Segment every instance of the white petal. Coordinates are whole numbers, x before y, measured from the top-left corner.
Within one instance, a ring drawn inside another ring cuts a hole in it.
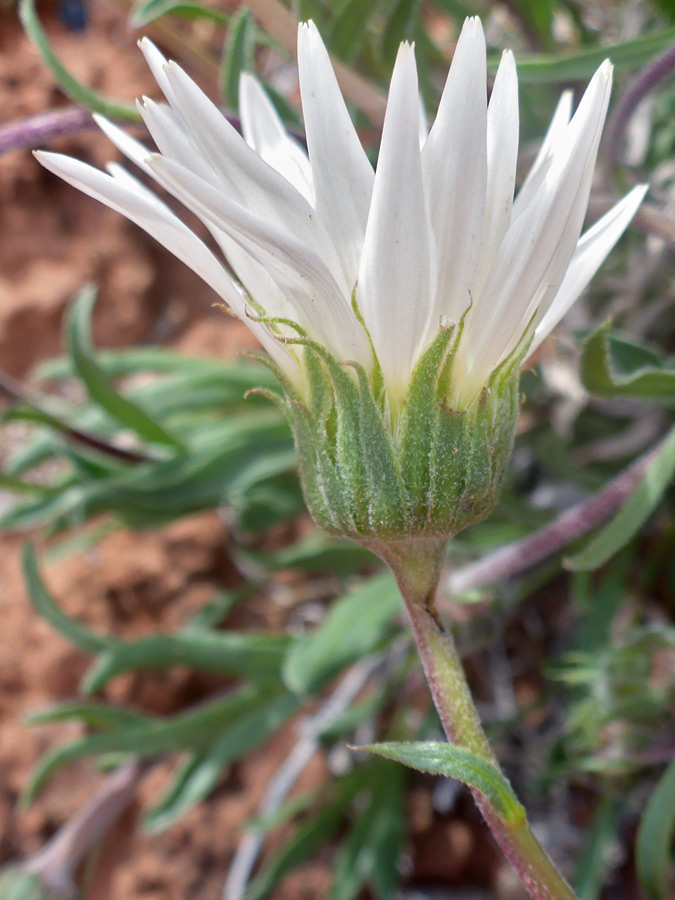
[[[431,314],[434,283],[434,255],[433,240],[424,197],[418,130],[419,103],[414,53],[411,45],[401,44],[392,77],[357,289],[358,304],[372,339],[388,387],[394,394],[405,390],[414,364],[420,352]]]
[[[350,307],[322,260],[291,233],[281,231],[268,221],[263,221],[184,167],[162,156],[154,155],[149,162],[158,181],[200,218],[222,230],[260,263],[265,265],[274,277],[292,291],[298,320],[318,340],[333,350],[340,360],[357,360],[367,365],[370,358],[367,340]]]
[[[519,133],[518,85],[515,61],[512,52],[505,50],[496,76],[487,113],[487,181],[485,223],[477,288],[478,292],[490,268],[500,244],[510,225],[515,183]]]
[[[168,61],[149,38],[144,37],[137,43],[142,52],[155,80],[168,101],[173,104],[174,101],[172,88],[166,73],[166,69]]]
[[[541,186],[525,213],[515,219],[503,242],[477,307],[470,316],[459,352],[463,374],[462,396],[465,403],[467,394],[475,393],[505,356],[513,350],[539,304],[551,300],[557,291],[578,239],[587,205],[593,171],[611,88],[611,66],[607,63],[602,65],[591,82],[572,121],[565,132],[563,146],[554,157]],[[490,317],[492,327],[485,327],[486,316]]]
[[[428,137],[429,131],[429,122],[423,97],[421,93],[419,95],[419,135],[420,149],[422,149]]]
[[[530,352],[534,351],[562,318],[588,285],[629,224],[640,205],[648,189],[648,185],[638,185],[595,224],[580,239],[561,285],[552,303],[542,316],[536,328]]]
[[[244,72],[240,78],[239,91],[239,105],[243,135],[247,143],[261,158],[275,169],[300,192],[310,204],[314,204],[314,194],[311,169],[306,151],[287,131],[267,93],[257,79]]]
[[[515,201],[513,211],[513,218],[517,217],[528,205],[541,185],[554,154],[561,144],[572,114],[573,92],[568,90],[562,94],[534,162],[521,186]]]
[[[209,163],[202,155],[184,126],[179,116],[165,103],[157,103],[146,97],[136,105],[156,145],[162,154],[188,167],[193,171],[219,188],[222,186],[222,181]],[[152,170],[148,168],[150,174],[154,177]]]
[[[437,244],[439,268],[436,311],[456,321],[470,304],[480,251],[484,224],[487,169],[486,131],[487,123],[486,57],[485,39],[480,21],[475,17],[466,20],[454,56],[437,115],[422,152],[425,188],[431,221]]]
[[[147,158],[151,151],[143,144],[129,135],[119,127],[101,115],[94,113],[93,118],[99,127],[113,144],[129,159],[134,162],[137,166],[148,174],[150,173],[146,163]]]
[[[161,201],[129,175],[114,169],[115,177],[108,175],[80,161],[55,153],[39,152],[34,155],[44,167],[81,191],[131,220],[154,238],[191,269],[214,290],[251,329],[268,351],[292,378],[297,379],[296,364],[282,346],[259,324],[247,319],[244,298],[222,265],[201,240],[175,216]]]
[[[164,68],[172,91],[171,105],[183,121],[184,128],[196,145],[204,158],[218,175],[229,195],[254,215],[269,221],[280,229],[289,231],[303,241],[320,256],[347,295],[350,291],[342,277],[342,271],[335,248],[312,207],[285,178],[260,158],[209,99],[177,64],[171,62]]]
[[[250,299],[272,316],[293,318],[293,310],[287,298],[267,271],[227,235],[212,223],[207,223],[207,227],[225,255],[228,262],[245,288]],[[138,107],[156,144],[166,156],[190,168],[218,188],[219,182],[210,166],[203,160],[185,132],[176,114],[165,104],[158,104],[147,98]],[[116,145],[154,178],[154,171],[146,164],[151,152],[137,142],[129,143],[126,139],[128,135],[106,122],[108,135]],[[136,191],[142,191],[149,202],[154,201],[164,206],[156,195],[119,166],[111,163],[107,168],[117,178],[135,186]],[[252,322],[249,316],[246,321],[257,333],[263,326]],[[278,354],[280,346],[276,340],[272,343]]]
[[[343,267],[346,282],[351,290],[356,281],[372,193],[374,176],[372,167],[362,147],[339,88],[329,56],[314,23],[300,25],[298,36],[298,67],[303,110],[309,154],[313,176],[316,209],[331,234]]]

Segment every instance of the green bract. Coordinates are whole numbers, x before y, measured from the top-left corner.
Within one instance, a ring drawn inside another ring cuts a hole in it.
[[[302,396],[276,368],[283,394],[262,391],[285,410],[295,437],[300,475],[306,502],[316,522],[329,533],[349,537],[375,549],[380,543],[402,539],[448,537],[487,516],[495,505],[512,449],[518,413],[518,368],[522,353],[513,356],[496,372],[473,404],[464,410],[456,410],[449,401],[449,388],[460,329],[443,328],[417,364],[407,393],[398,410],[390,410],[378,368],[369,376],[359,363],[339,363],[325,348],[303,336],[286,341],[302,345],[308,387]]]

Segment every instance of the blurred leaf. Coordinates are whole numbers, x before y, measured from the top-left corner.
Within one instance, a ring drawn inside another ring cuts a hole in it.
[[[82,85],[66,70],[54,52],[37,15],[35,7],[35,0],[19,0],[19,14],[22,25],[30,39],[36,47],[43,61],[51,73],[61,91],[73,101],[108,117],[123,121],[141,122],[141,117],[135,106],[118,103],[110,100]]]
[[[216,786],[224,770],[237,759],[250,752],[270,735],[279,729],[283,724],[298,708],[298,699],[289,694],[270,691],[271,696],[267,697],[263,695],[253,708],[245,710],[234,719],[227,729],[204,753],[194,757],[181,769],[175,781],[164,798],[148,812],[144,820],[144,827],[153,832],[163,830],[171,825],[192,807],[206,798]]]
[[[601,799],[590,829],[587,830],[582,851],[576,866],[574,882],[575,892],[579,900],[596,900],[600,895],[611,858],[611,850],[617,839],[622,803],[621,799],[611,796],[606,796]]]
[[[66,327],[70,352],[75,367],[92,400],[98,404],[123,425],[130,428],[146,440],[169,445],[175,450],[183,451],[185,449],[180,441],[166,430],[159,422],[137,405],[117,392],[105,373],[100,368],[94,359],[90,330],[91,316],[96,299],[96,291],[92,286],[83,289],[73,303],[69,312]]]
[[[111,732],[87,736],[52,750],[38,764],[25,791],[22,803],[27,803],[33,798],[45,780],[57,769],[81,757],[111,753],[131,753],[143,757],[189,750],[205,749],[222,736],[226,728],[234,727],[242,717],[257,710],[275,694],[283,695],[285,708],[289,709],[297,702],[295,698],[268,685],[239,688],[195,708],[168,718],[149,719],[117,728]]]
[[[52,486],[37,483],[27,482],[19,478],[0,472],[0,490],[21,494],[25,493],[32,494],[36,494],[40,496],[49,496],[53,495],[56,489]]]
[[[554,15],[553,0],[515,0],[515,5],[520,11],[528,26],[534,29],[548,50],[553,42],[552,28]]]
[[[192,356],[163,347],[151,346],[139,346],[110,350],[99,350],[96,355],[97,364],[112,378],[150,372],[168,375],[186,374],[191,375],[205,374],[218,375],[225,383],[234,380],[240,385],[242,393],[260,383],[273,388],[276,382],[270,371],[261,365],[240,360],[234,363],[229,363],[216,359]],[[77,371],[70,356],[62,356],[40,363],[35,372],[39,379],[63,379],[76,377]]]
[[[348,62],[356,55],[367,35],[367,25],[370,18],[378,7],[380,0],[346,0],[341,9],[333,21],[326,42],[330,50],[341,59]]]
[[[237,590],[225,590],[218,593],[193,616],[186,626],[186,631],[190,632],[204,629],[209,630],[216,628],[223,623],[233,608],[240,602],[249,597],[254,587],[253,583]]]
[[[382,34],[382,57],[388,64],[393,65],[400,43],[407,40],[412,40],[416,29],[418,14],[419,0],[397,0],[391,12],[388,16]]]
[[[581,377],[584,385],[590,392],[605,396],[634,397],[667,404],[675,403],[675,367],[665,361],[653,350],[630,340],[610,333],[611,323],[606,323],[590,335],[584,342],[580,366]]]
[[[109,705],[103,703],[85,702],[70,702],[56,705],[44,710],[32,713],[27,719],[27,723],[31,725],[43,725],[61,721],[69,721],[76,720],[87,727],[107,731],[151,721],[150,717],[128,709]]]
[[[103,653],[88,674],[84,683],[84,689],[91,693],[102,690],[113,677],[128,671],[161,669],[174,665],[186,665],[198,670],[216,672],[248,678],[261,679],[278,676],[284,656],[292,640],[287,635],[257,634],[246,634],[232,631],[212,632],[194,629],[181,634],[165,635],[154,635],[131,642],[118,642]]]
[[[675,472],[675,428],[663,443],[658,455],[649,465],[641,482],[615,517],[597,534],[590,540],[585,548],[565,560],[566,567],[573,570],[594,569],[599,567],[624,546],[637,534],[659,503]]]
[[[37,873],[27,871],[25,867],[18,865],[11,865],[0,869],[0,899],[5,900],[78,900],[77,894],[71,891],[64,890],[57,893],[45,887]]]
[[[475,14],[476,12],[475,7],[464,0],[434,0],[437,7],[451,16],[459,19],[460,21]]]
[[[226,13],[213,7],[189,0],[146,0],[146,2],[140,3],[133,11],[130,18],[132,27],[141,28],[153,22],[166,15],[174,15],[189,19],[204,19],[224,25],[229,24],[230,16]]]
[[[584,653],[604,650],[611,642],[611,634],[615,618],[626,598],[624,589],[629,577],[629,568],[634,559],[634,554],[627,551],[616,555],[600,578],[587,571],[577,571],[570,582],[572,586],[571,597],[575,609],[579,615],[579,620],[575,627],[572,642],[572,649]]]
[[[566,55],[557,54],[519,55],[517,59],[519,84],[540,84],[573,81],[584,81],[590,78],[605,59],[609,58],[617,70],[638,68],[645,65],[672,45],[675,40],[675,28],[659,30],[635,39],[611,45],[599,45]],[[501,55],[490,53],[488,59],[488,67],[493,73],[497,69]]]
[[[372,886],[374,894],[380,900],[390,900],[394,895],[400,877],[398,867],[405,830],[403,798],[404,777],[401,767],[385,763],[372,768],[368,784],[368,796],[360,809],[359,815],[339,851],[336,859],[333,884],[327,900],[354,900],[365,886]]]
[[[326,10],[322,0],[292,0],[292,9],[295,19],[300,22],[304,22],[312,19],[322,33],[323,31],[322,26],[325,19]]]
[[[377,649],[390,626],[393,619],[401,610],[401,599],[393,577],[387,573],[372,578],[340,599],[332,603],[324,621],[314,632],[298,639],[288,653],[283,668],[283,678],[289,689],[299,693],[312,693],[330,678],[353,661],[361,659]]]
[[[242,71],[254,71],[255,67],[254,55],[256,26],[254,17],[248,7],[242,7],[233,18],[228,34],[228,40],[224,49],[221,72],[221,82],[223,95],[228,106],[236,112],[239,108],[239,84]]]
[[[361,723],[368,721],[373,722],[382,708],[391,697],[385,690],[374,691],[364,700],[354,703],[339,716],[332,720],[326,728],[321,731],[320,738],[324,741],[333,741],[347,734],[352,734]]]
[[[251,486],[240,502],[236,501],[232,502],[233,524],[234,531],[256,534],[306,512],[306,508],[297,476],[289,474]]]
[[[277,829],[307,810],[314,805],[318,798],[328,791],[333,792],[329,782],[317,788],[292,795],[279,807],[269,812],[258,815],[249,821],[246,829],[259,834],[264,834]]]
[[[290,432],[275,410],[264,409],[229,417],[204,426],[195,432],[189,454],[112,471],[106,478],[88,478],[67,483],[56,495],[18,505],[0,518],[0,527],[18,529],[48,523],[55,527],[81,523],[99,512],[114,512],[128,525],[135,528],[155,526],[193,512],[227,503],[244,506],[249,490],[294,469],[295,455]]]
[[[360,752],[373,753],[400,763],[423,772],[457,779],[484,794],[503,820],[512,824],[519,824],[525,822],[525,811],[515,795],[507,779],[497,768],[466,749],[446,743],[432,742],[387,742],[355,747]]]
[[[377,559],[370,551],[351,541],[340,541],[317,530],[298,542],[274,551],[246,551],[245,557],[256,565],[270,571],[277,571],[281,569],[296,569],[307,572],[322,572],[329,571],[338,575],[349,575],[357,572],[367,565],[377,563]]]
[[[327,840],[337,831],[356,794],[361,790],[370,778],[370,766],[362,766],[335,782],[335,797],[306,818],[297,828],[293,834],[272,856],[262,867],[251,883],[246,896],[247,900],[259,900],[269,894],[284,876],[307,859]]]
[[[23,548],[23,570],[29,594],[37,613],[57,631],[81,649],[89,653],[95,654],[106,650],[109,643],[108,639],[100,636],[86,626],[76,620],[69,617],[58,607],[42,580],[33,546],[29,541]]]
[[[658,9],[668,17],[669,21],[675,22],[675,0],[652,0]]]
[[[665,900],[672,895],[669,885],[669,877],[673,838],[675,826],[675,759],[666,770],[650,798],[640,823],[638,831],[635,851],[637,872],[642,889],[650,900]]]

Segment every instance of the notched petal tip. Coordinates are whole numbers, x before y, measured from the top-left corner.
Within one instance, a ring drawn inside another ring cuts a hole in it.
[[[402,65],[409,65],[411,61],[415,66],[415,42],[405,41],[399,44],[399,46],[395,63],[395,69]]]
[[[465,19],[460,33],[459,40],[476,39],[482,39],[484,42],[484,32],[481,19],[477,16],[470,16]]]
[[[152,40],[147,36],[143,36],[137,41],[137,45],[143,54],[149,64],[151,64],[151,59],[164,59],[164,56]]]

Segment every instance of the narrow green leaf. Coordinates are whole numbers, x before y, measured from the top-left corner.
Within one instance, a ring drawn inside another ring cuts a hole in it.
[[[188,19],[202,19],[226,26],[230,20],[230,16],[221,10],[190,0],[147,0],[136,7],[131,16],[131,25],[136,28],[141,28],[167,15],[172,15]]]
[[[355,747],[359,751],[372,753],[401,763],[417,770],[441,776],[455,778],[484,794],[504,821],[516,825],[525,822],[525,812],[504,775],[493,765],[478,757],[470,751],[447,743],[433,742],[386,742],[377,744]]]
[[[367,33],[367,26],[369,20],[379,5],[379,0],[347,0],[334,20],[328,35],[327,44],[330,50],[347,63],[354,57],[362,45]]]
[[[315,691],[329,679],[347,665],[375,651],[382,641],[394,618],[401,610],[400,596],[393,577],[388,574],[382,574],[371,579],[332,604],[324,621],[316,631],[297,640],[288,653],[283,668],[283,678],[289,689],[299,693],[310,693]]]
[[[376,897],[385,900],[393,897],[399,880],[398,866],[405,832],[405,824],[403,803],[404,789],[403,769],[388,762],[373,767],[368,785],[368,798],[360,797],[361,805],[359,814],[348,836],[337,855],[333,885],[328,900],[354,900],[365,886],[372,886]]]
[[[91,316],[96,299],[96,290],[90,286],[82,290],[72,305],[68,316],[66,328],[70,352],[76,369],[93,401],[101,405],[104,409],[125,426],[130,428],[147,440],[168,445],[177,450],[184,450],[183,444],[140,407],[117,392],[107,376],[95,361],[91,342],[90,325]]]
[[[224,770],[244,754],[251,752],[269,736],[280,728],[283,724],[298,708],[298,698],[285,692],[273,693],[268,699],[261,698],[254,708],[243,711],[202,755],[191,760],[179,775],[178,782],[170,791],[167,797],[149,812],[144,821],[144,827],[153,832],[162,831],[183,815],[193,806],[205,799],[216,786]]]
[[[79,83],[64,67],[54,52],[37,15],[35,7],[35,0],[19,0],[19,14],[21,22],[27,34],[36,47],[59,87],[70,99],[108,117],[119,120],[136,122],[141,121],[141,117],[135,106],[122,104],[108,99]]]
[[[351,541],[340,541],[317,530],[298,542],[274,551],[246,551],[245,558],[268,571],[277,571],[281,569],[296,569],[308,572],[319,572],[328,570],[333,573],[341,575],[352,574],[375,562],[376,558],[370,551]]]
[[[576,866],[574,882],[575,892],[579,900],[596,900],[600,895],[611,858],[611,851],[617,837],[622,803],[617,797],[605,796],[601,800],[592,824],[585,837],[583,849]]]
[[[322,805],[317,812],[307,817],[298,827],[293,834],[264,865],[251,883],[246,896],[247,900],[259,900],[268,895],[287,873],[313,855],[318,848],[336,832],[355,796],[369,780],[371,770],[369,766],[362,766],[335,783],[335,796],[331,801]]]
[[[649,900],[665,900],[673,894],[669,880],[673,839],[675,828],[675,759],[666,770],[650,798],[640,823],[638,831],[635,851],[637,872],[641,886]]]
[[[6,491],[19,494],[35,494],[39,496],[52,496],[57,489],[48,485],[25,481],[12,475],[6,474],[0,471],[0,490]]]
[[[675,428],[664,442],[658,455],[649,465],[641,482],[619,512],[588,544],[584,549],[565,560],[566,568],[573,570],[582,570],[598,568],[630,541],[639,531],[658,505],[675,472]]]
[[[397,0],[391,13],[388,17],[382,33],[382,56],[386,64],[393,65],[400,42],[413,39],[417,21],[419,4],[419,0]]]
[[[242,392],[259,384],[271,387],[275,386],[275,378],[264,367],[240,360],[234,363],[227,363],[220,360],[188,355],[164,347],[150,346],[137,346],[133,347],[99,350],[96,355],[96,362],[112,378],[149,372],[168,375],[186,374],[190,375],[211,374],[219,377],[226,382],[233,380],[240,383]],[[36,374],[39,379],[61,380],[76,377],[77,373],[70,356],[62,356],[43,362],[37,367]]]
[[[675,40],[675,26],[667,29],[660,29],[635,39],[612,45],[596,45],[571,54],[538,54],[518,56],[518,78],[520,84],[539,84],[572,81],[584,81],[590,78],[605,59],[609,58],[617,70],[642,67],[672,45]],[[498,66],[501,53],[490,53],[488,57],[488,67],[491,72],[495,72]]]
[[[67,616],[58,606],[47,589],[41,577],[34,549],[32,543],[28,542],[23,549],[23,570],[29,594],[38,614],[56,630],[81,649],[89,653],[95,654],[106,650],[110,645],[110,639],[98,635],[86,626],[79,622]]]
[[[56,705],[44,710],[33,713],[26,720],[29,725],[39,725],[50,724],[55,722],[75,720],[90,728],[107,731],[132,725],[136,725],[151,722],[150,717],[125,708],[111,706],[103,703],[79,702],[71,702]]]
[[[609,321],[589,335],[584,342],[580,365],[581,377],[585,387],[591,392],[602,396],[633,397],[670,405],[675,403],[675,368],[651,349],[610,332],[611,325]]]
[[[109,733],[90,735],[55,749],[42,758],[32,776],[21,803],[29,803],[48,776],[64,765],[84,756],[114,753],[130,753],[145,757],[187,750],[205,749],[217,739],[227,727],[234,726],[243,715],[258,709],[263,701],[273,693],[269,687],[247,687],[234,690],[194,709],[165,719],[157,718],[117,728]]]
[[[102,690],[111,679],[122,673],[129,671],[161,669],[175,665],[184,665],[200,670],[257,679],[271,678],[278,676],[284,656],[293,640],[286,635],[254,634],[227,631],[216,632],[194,629],[182,634],[164,635],[154,635],[132,642],[116,643],[102,654],[85,678],[83,689],[91,694]]]
[[[266,834],[280,827],[309,809],[326,790],[326,785],[291,795],[279,808],[257,816],[249,821],[247,829],[258,834]]]
[[[255,20],[250,10],[246,7],[242,7],[233,18],[230,26],[228,40],[225,47],[221,66],[221,82],[223,94],[227,104],[234,112],[239,110],[239,83],[242,72],[254,69],[254,56],[256,27]]]
[[[550,45],[554,43],[552,32],[552,27],[554,15],[553,3],[552,0],[516,0],[516,5],[521,11],[523,17],[528,23],[530,27],[536,31],[546,47],[550,50]]]

